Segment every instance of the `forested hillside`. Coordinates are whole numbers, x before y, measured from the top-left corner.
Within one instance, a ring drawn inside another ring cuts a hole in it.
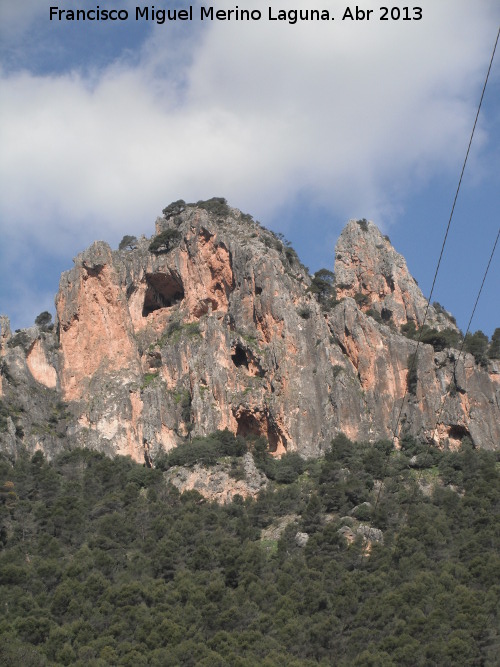
[[[240,454],[248,447],[270,481],[257,500],[237,500],[224,506],[205,501],[195,490],[182,494],[165,482],[163,470],[146,468],[125,457],[110,458],[89,449],[63,453],[49,463],[41,453],[19,457],[14,465],[5,458],[0,459],[1,517],[0,550],[0,665],[158,666],[173,665],[234,666],[414,666],[499,665],[500,655],[498,604],[500,597],[499,474],[497,453],[475,450],[465,442],[459,452],[443,452],[406,439],[400,452],[391,452],[387,441],[364,447],[338,435],[323,459],[304,461],[294,454],[274,461],[260,444],[217,434],[208,441],[198,440],[197,458],[209,466],[220,456],[231,462],[236,478]],[[194,465],[177,449],[174,460],[165,457],[160,466]],[[225,447],[216,450],[221,437]]]

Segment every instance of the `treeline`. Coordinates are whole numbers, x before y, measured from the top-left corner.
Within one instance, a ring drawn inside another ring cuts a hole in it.
[[[441,351],[448,348],[462,349],[474,356],[476,362],[486,368],[489,359],[500,360],[500,328],[495,329],[490,340],[486,334],[479,330],[474,333],[467,333],[464,339],[461,332],[451,328],[446,329],[439,331],[426,325],[421,329],[417,330],[413,321],[409,322],[401,326],[401,333],[406,336],[415,340],[419,340],[423,343],[432,345],[436,351]],[[439,305],[435,303],[434,306]]]
[[[322,459],[305,462],[290,454],[274,464],[261,443],[245,443],[217,433],[206,442],[208,452],[220,445],[224,456],[236,456],[250,448],[259,466],[275,478],[256,501],[238,499],[225,507],[208,502],[194,491],[182,494],[165,483],[162,470],[142,467],[123,457],[112,459],[86,449],[64,453],[49,463],[41,453],[21,457],[14,463],[0,458],[0,664],[29,666],[185,665],[255,667],[333,665],[344,666],[497,666],[499,654],[500,547],[498,529],[500,486],[497,454],[475,450],[466,442],[459,452],[441,452],[406,438],[399,453],[383,441],[371,446],[356,444],[339,435]],[[375,529],[381,539],[369,540],[367,527]],[[307,533],[308,541],[297,539],[297,533]]]

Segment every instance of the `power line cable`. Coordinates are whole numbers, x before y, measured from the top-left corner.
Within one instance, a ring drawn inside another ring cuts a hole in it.
[[[417,342],[417,346],[413,355],[408,373],[410,374],[414,372],[417,361],[417,357],[432,297],[445,247],[450,229],[464,174],[483,101],[492,66],[494,59],[500,35],[500,27],[499,27],[489,64],[474,122],[460,176],[447,225],[430,292],[427,302],[423,321],[420,327]],[[408,394],[408,387],[406,387],[398,414],[396,424],[393,431],[392,448],[394,449],[395,443],[398,436],[399,428],[406,398]],[[498,239],[498,235],[484,276],[482,285],[478,294],[471,318],[469,322],[469,326],[475,311],[496,245]],[[382,484],[379,488],[375,504],[375,510],[378,505],[382,488]],[[382,478],[386,472],[390,454],[389,452],[384,466]]]
[[[453,372],[453,380],[456,384],[455,377],[456,379],[456,370],[466,342],[466,337],[470,330],[470,328],[479,300],[482,290],[484,286],[500,235],[500,226],[499,228],[493,246],[483,277],[474,305],[467,327],[466,331],[462,340],[458,356],[454,361]],[[450,392],[450,388],[448,388],[444,395],[439,412],[436,419],[436,423],[431,440],[433,440],[437,430],[440,419],[446,400]],[[430,443],[429,443],[427,455],[430,449]]]

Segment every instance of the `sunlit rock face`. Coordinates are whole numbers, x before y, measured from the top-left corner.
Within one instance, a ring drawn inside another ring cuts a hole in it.
[[[167,451],[190,438],[224,428],[243,436],[265,436],[274,455],[294,450],[307,457],[321,454],[336,433],[343,432],[355,441],[391,438],[408,382],[408,360],[417,344],[400,333],[401,324],[422,324],[427,303],[401,257],[371,221],[349,221],[335,248],[337,303],[324,311],[311,290],[311,278],[292,250],[248,216],[233,208],[189,205],[157,220],[155,233],[171,240],[152,253],[149,239],[141,238],[132,250],[112,251],[105,242],[96,242],[74,260],[74,268],[62,275],[56,302],[57,325],[49,331],[35,327],[12,336],[6,318],[2,319],[0,397],[5,404],[19,407],[0,432],[0,446],[12,452],[19,446],[53,452],[67,445],[96,448],[110,454],[125,454],[150,466],[161,451]],[[455,371],[456,390],[443,400],[452,379],[456,349],[437,352],[429,345],[420,346],[414,388],[403,405],[401,424],[403,431],[443,446],[458,447],[466,435],[479,447],[496,448],[500,444],[499,368],[494,362],[483,370],[470,354],[462,357]],[[426,322],[439,330],[455,327],[447,315],[430,308]]]
[[[209,468],[197,464],[190,468],[184,467],[173,467],[164,474],[166,481],[174,485],[181,493],[186,491],[195,490],[208,500],[224,504],[230,502],[237,496],[244,498],[256,498],[260,491],[266,488],[268,480],[264,474],[257,470],[251,453],[247,453],[243,456],[242,465],[242,478],[237,480],[231,475],[230,464],[219,463]]]
[[[427,301],[413,278],[408,271],[404,257],[395,251],[387,236],[383,236],[374,223],[364,220],[351,220],[343,230],[335,249],[335,269],[338,297],[365,297],[356,299],[364,313],[371,309],[379,313],[382,321],[391,322],[398,327],[412,321],[418,326],[423,324],[427,308]],[[451,328],[456,329],[455,324],[443,314],[437,312],[431,304],[427,312],[426,323],[438,329]]]

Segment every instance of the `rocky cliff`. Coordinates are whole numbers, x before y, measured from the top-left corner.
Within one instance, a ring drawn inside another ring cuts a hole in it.
[[[417,328],[423,324],[426,302],[404,261],[371,221],[349,221],[335,248],[335,296],[326,305],[318,299],[310,276],[290,247],[248,216],[216,199],[194,205],[174,204],[156,221],[154,243],[144,237],[127,250],[113,251],[105,242],[96,242],[74,260],[74,268],[62,275],[56,302],[56,327],[36,327],[12,334],[6,318],[1,319],[0,447],[13,454],[19,446],[51,452],[69,444],[129,455],[150,465],[161,451],[167,451],[194,435],[206,435],[220,428],[245,436],[265,436],[272,452],[297,451],[306,457],[320,454],[338,431],[358,440],[374,441],[391,435],[408,385],[409,361],[418,344],[401,333],[401,326]],[[436,352],[431,344],[420,345],[416,367],[402,413],[402,431],[445,446],[458,446],[466,435],[478,446],[491,449],[500,446],[500,368],[493,360],[484,369],[467,353],[455,364],[458,352],[451,348]],[[457,330],[447,314],[430,307],[426,323],[438,330]]]

